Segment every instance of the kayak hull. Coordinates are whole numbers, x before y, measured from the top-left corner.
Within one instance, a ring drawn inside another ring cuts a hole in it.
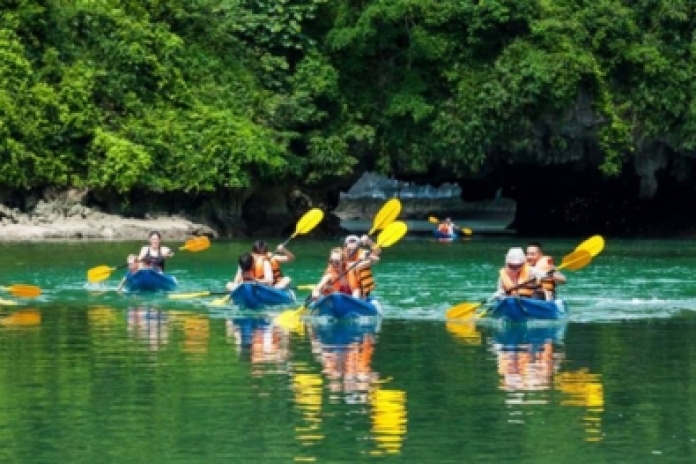
[[[381,305],[375,300],[371,298],[364,300],[352,297],[352,296],[336,292],[322,297],[310,305],[311,315],[317,317],[329,317],[339,319],[353,317],[372,317],[381,316],[382,312]]]
[[[552,321],[563,320],[568,317],[568,308],[566,304],[563,300],[546,301],[520,297],[506,297],[496,302],[484,313],[483,318],[492,319],[499,319],[511,322],[544,321]]]
[[[178,285],[175,277],[153,269],[140,269],[126,274],[126,280],[124,286],[125,290],[129,292],[142,292],[165,291],[172,291],[176,289]]]
[[[442,239],[454,239],[458,237],[458,234],[454,233],[450,234],[446,233],[444,233],[436,229],[437,230],[433,230],[433,234],[435,238]]]
[[[242,308],[256,310],[274,306],[287,305],[297,302],[293,290],[283,289],[278,289],[271,286],[253,283],[241,283],[230,294],[231,301],[236,305]]]

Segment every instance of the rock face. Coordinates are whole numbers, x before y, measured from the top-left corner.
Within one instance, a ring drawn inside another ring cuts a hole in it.
[[[466,202],[461,199],[461,188],[456,184],[443,184],[439,187],[423,184],[396,181],[371,173],[365,173],[347,193],[340,195],[339,203],[332,213],[341,219],[341,224],[350,229],[355,221],[371,221],[388,198],[398,197],[403,207],[399,218],[407,221],[410,231],[431,231],[434,227],[427,219],[432,216],[441,219],[449,217],[459,226],[475,227],[478,231],[495,232],[502,232],[514,221],[516,213],[516,202],[498,195],[494,199]]]
[[[72,189],[64,191],[47,189],[42,198],[36,200],[30,196],[28,201],[34,207],[27,212],[0,204],[0,239],[11,241],[55,239],[89,239],[118,240],[143,239],[151,230],[159,230],[166,239],[184,240],[194,235],[204,235],[217,238],[218,233],[207,225],[195,223],[185,218],[175,215],[147,215],[143,218],[125,218],[119,215],[107,214],[84,205],[87,192]]]

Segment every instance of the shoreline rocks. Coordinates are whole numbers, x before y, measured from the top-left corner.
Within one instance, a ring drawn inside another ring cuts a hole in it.
[[[126,218],[100,213],[97,218],[92,217],[69,219],[27,221],[0,225],[0,241],[35,241],[56,239],[61,240],[83,239],[98,240],[141,240],[147,237],[148,233],[153,230],[157,230],[168,240],[185,240],[193,236],[205,235],[212,238],[218,238],[217,232],[206,225],[194,223],[186,219],[174,216],[145,219]]]

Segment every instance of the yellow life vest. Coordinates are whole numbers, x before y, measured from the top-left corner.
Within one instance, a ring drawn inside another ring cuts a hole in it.
[[[505,291],[506,295],[511,296],[519,296],[530,297],[533,295],[535,287],[537,287],[536,282],[529,282],[530,270],[528,265],[524,264],[520,271],[516,282],[513,282],[506,270],[506,268],[500,268],[499,275]],[[519,288],[515,288],[518,286],[519,284]]]

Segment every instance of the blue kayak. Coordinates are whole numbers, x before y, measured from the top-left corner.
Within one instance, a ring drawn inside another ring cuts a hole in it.
[[[568,310],[567,306],[563,300],[547,301],[521,297],[506,297],[497,301],[482,314],[482,318],[497,319],[505,320],[511,322],[524,322],[538,320],[546,321],[551,320],[561,320],[567,318],[568,314]]]
[[[381,316],[382,311],[381,307],[377,301],[371,298],[366,300],[355,298],[349,295],[336,292],[320,298],[308,306],[311,311],[311,315],[319,317],[324,316],[331,317],[337,319],[348,317],[370,317]]]
[[[272,306],[287,305],[297,302],[293,291],[286,289],[280,289],[267,285],[247,282],[238,285],[230,294],[231,299],[234,304],[242,308],[255,310]]]
[[[435,238],[442,239],[454,239],[458,237],[458,233],[447,234],[449,233],[444,233],[436,229],[432,231]]]
[[[178,284],[175,277],[153,269],[140,269],[126,274],[126,280],[124,286],[125,290],[130,292],[167,291],[172,291],[176,289]]]

